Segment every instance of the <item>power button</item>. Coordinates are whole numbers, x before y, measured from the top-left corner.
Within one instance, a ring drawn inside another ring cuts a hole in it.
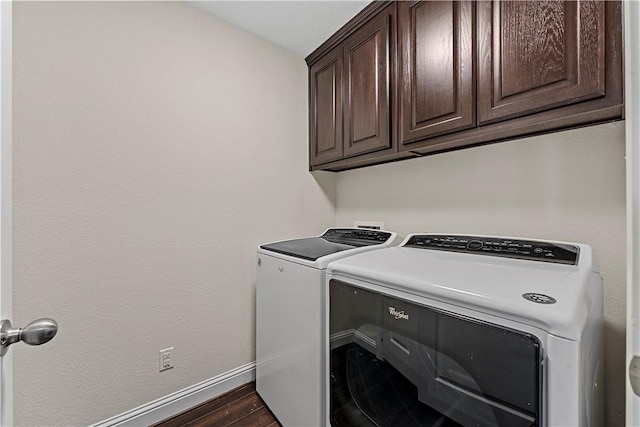
[[[477,240],[471,240],[467,245],[467,249],[472,250],[477,250],[482,248],[483,247],[483,243],[481,241]]]

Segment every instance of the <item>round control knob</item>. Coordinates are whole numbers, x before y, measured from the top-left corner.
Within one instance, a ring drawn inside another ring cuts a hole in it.
[[[473,240],[469,242],[466,247],[470,250],[477,250],[482,248],[483,247],[483,243],[481,241],[477,240]]]

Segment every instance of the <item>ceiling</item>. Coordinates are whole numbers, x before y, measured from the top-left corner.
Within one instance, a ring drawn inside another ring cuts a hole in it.
[[[344,1],[338,0],[310,1],[200,1],[187,0],[188,3],[206,12],[275,44],[303,58],[312,52],[368,4],[370,0],[356,0]]]

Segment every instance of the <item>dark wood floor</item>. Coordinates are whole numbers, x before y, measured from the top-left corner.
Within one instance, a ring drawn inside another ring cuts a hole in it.
[[[228,393],[154,425],[153,427],[180,427],[184,426],[195,427],[203,427],[207,426],[224,427],[228,426],[239,427],[282,427],[255,391],[255,381],[233,390]]]

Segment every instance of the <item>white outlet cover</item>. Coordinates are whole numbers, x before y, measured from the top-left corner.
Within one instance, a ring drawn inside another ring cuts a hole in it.
[[[385,230],[384,223],[385,222],[379,221],[367,221],[357,220],[355,221],[354,222],[354,227],[356,228],[371,229],[381,230]]]
[[[174,364],[173,354],[174,346],[169,348],[165,349],[159,351],[159,371],[161,372],[173,368]]]

